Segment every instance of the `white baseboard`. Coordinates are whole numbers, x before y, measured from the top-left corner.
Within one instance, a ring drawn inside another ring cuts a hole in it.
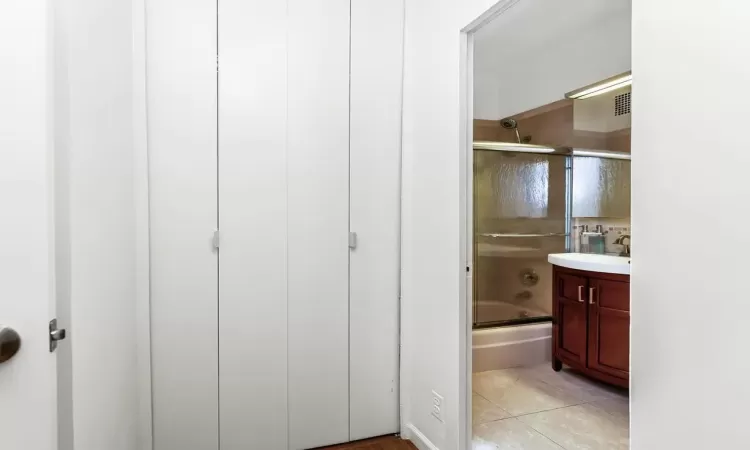
[[[410,440],[420,450],[439,450],[439,448],[432,443],[421,431],[409,422],[406,426],[402,436]]]

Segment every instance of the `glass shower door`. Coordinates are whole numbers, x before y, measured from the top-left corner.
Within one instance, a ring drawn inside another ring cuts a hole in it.
[[[546,258],[551,253],[565,252],[569,244],[570,209],[569,188],[571,158],[565,155],[483,150],[474,150],[474,326],[479,327],[524,323],[551,320],[552,310],[552,269]]]

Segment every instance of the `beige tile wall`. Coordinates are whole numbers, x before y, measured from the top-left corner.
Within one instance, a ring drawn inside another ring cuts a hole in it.
[[[620,235],[625,234],[630,235],[631,228],[630,219],[606,218],[576,218],[573,222],[573,251],[580,252],[580,237],[581,227],[588,225],[590,231],[594,231],[597,225],[602,225],[605,232],[605,252],[608,254],[620,254],[623,249],[623,245],[614,244],[614,242]]]
[[[631,133],[629,128],[608,133],[578,130],[574,130],[574,115],[573,100],[562,100],[557,102],[518,114],[512,117],[518,121],[518,129],[521,137],[530,136],[532,144],[542,145],[630,152]],[[515,131],[504,129],[500,124],[500,120],[476,120],[474,122],[474,140],[482,141],[516,142]]]

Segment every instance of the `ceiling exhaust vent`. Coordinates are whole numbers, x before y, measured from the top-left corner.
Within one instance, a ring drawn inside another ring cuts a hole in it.
[[[627,92],[622,94],[615,96],[615,116],[619,116],[629,114],[631,113],[631,92]]]

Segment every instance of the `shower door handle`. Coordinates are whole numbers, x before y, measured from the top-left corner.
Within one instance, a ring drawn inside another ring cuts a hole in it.
[[[580,285],[578,287],[578,301],[582,303],[586,303],[585,302],[582,296],[582,293],[584,286]]]

